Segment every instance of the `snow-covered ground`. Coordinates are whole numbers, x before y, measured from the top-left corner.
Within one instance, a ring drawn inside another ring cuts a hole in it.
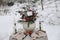
[[[13,30],[12,26],[13,28],[13,22],[11,21],[13,21],[12,17],[8,16],[0,16],[0,40],[8,40],[9,36]]]
[[[48,38],[48,40],[60,40],[60,1],[57,1],[56,3],[53,1],[52,0],[50,4],[50,2],[45,3],[44,6],[44,10],[42,12],[41,7],[40,5],[36,5],[38,6],[34,9],[38,9],[37,10],[39,17],[37,21],[36,22],[36,27],[37,25],[36,29],[38,28],[39,30],[39,26],[38,22],[43,20],[44,22],[42,24],[42,29],[45,30],[46,30]],[[3,15],[3,13],[5,16],[0,16],[0,40],[9,40],[9,36],[13,33],[14,22],[14,18],[15,16],[16,20],[20,19],[18,17],[20,16],[16,16],[19,15],[16,11],[20,10],[20,7],[25,5],[25,3],[20,5],[19,3],[15,3],[15,5],[11,7],[6,7],[8,6],[4,7],[6,8],[0,7],[0,10],[4,9],[2,10],[7,9],[9,9],[8,13],[7,11],[8,15],[5,14],[4,13],[3,11],[1,12],[0,13]],[[21,24],[17,24],[18,27],[19,29],[20,27],[23,28],[22,26],[18,26],[19,25]],[[55,7],[57,4],[57,8]],[[16,15],[15,15],[13,14],[18,14]],[[42,16],[41,17],[41,15],[42,15]],[[40,19],[41,19],[41,20],[40,21]],[[38,30],[36,30],[36,31],[37,31]]]

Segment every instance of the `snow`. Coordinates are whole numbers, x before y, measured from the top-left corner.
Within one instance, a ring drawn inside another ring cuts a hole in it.
[[[48,25],[44,25],[48,36],[48,40],[60,40],[60,26],[56,26]]]
[[[0,33],[1,37],[0,35],[0,40],[2,39],[3,40],[7,39],[7,38],[11,33],[13,30],[12,26],[13,28],[13,22],[11,21],[13,21],[12,17],[8,16],[0,16]]]
[[[51,1],[51,3],[49,2],[44,4],[44,10],[43,11],[41,10],[41,6],[40,5],[37,5],[38,7],[34,8],[37,9],[37,12],[40,13],[38,14],[39,18],[37,18],[36,25],[37,27],[35,29],[37,29],[37,30],[35,30],[35,31],[39,30],[39,23],[38,23],[39,21],[45,21],[42,23],[42,29],[45,30],[47,32],[48,40],[60,40],[60,1],[57,1],[56,3],[58,8],[57,9],[58,9],[58,11],[56,11],[55,2],[53,2]],[[20,7],[25,6],[25,2],[24,5],[22,4],[21,5],[19,3],[15,3],[15,5],[11,7],[7,7],[6,9],[8,8],[9,9],[9,12],[6,13],[10,13],[7,15],[6,16],[0,16],[0,40],[9,40],[9,37],[13,33],[13,27],[14,27],[14,17],[16,22],[20,17],[19,13],[17,13],[18,10],[22,10],[22,9],[20,9]],[[19,23],[17,23],[17,28],[18,30],[20,29],[23,29],[22,24],[20,25]],[[0,10],[2,9],[3,10],[5,9],[3,7],[0,7],[1,9]],[[2,11],[2,12],[0,12],[3,15],[5,13]],[[18,7],[17,5],[19,5]],[[14,14],[16,14],[15,16]],[[18,29],[18,28],[20,28]],[[49,4],[50,3],[50,4]],[[24,10],[23,10],[24,11]]]

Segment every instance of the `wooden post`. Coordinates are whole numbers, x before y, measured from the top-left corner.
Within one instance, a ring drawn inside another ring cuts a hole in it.
[[[14,16],[14,34],[18,33],[17,32],[16,25],[16,21]]]
[[[41,22],[39,22],[39,29],[41,32]]]
[[[41,4],[42,10],[44,9],[43,6],[43,0],[41,0]]]

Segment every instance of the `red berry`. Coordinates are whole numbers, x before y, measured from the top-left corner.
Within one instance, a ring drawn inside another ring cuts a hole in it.
[[[31,18],[26,18],[26,22],[28,22],[30,19]]]

